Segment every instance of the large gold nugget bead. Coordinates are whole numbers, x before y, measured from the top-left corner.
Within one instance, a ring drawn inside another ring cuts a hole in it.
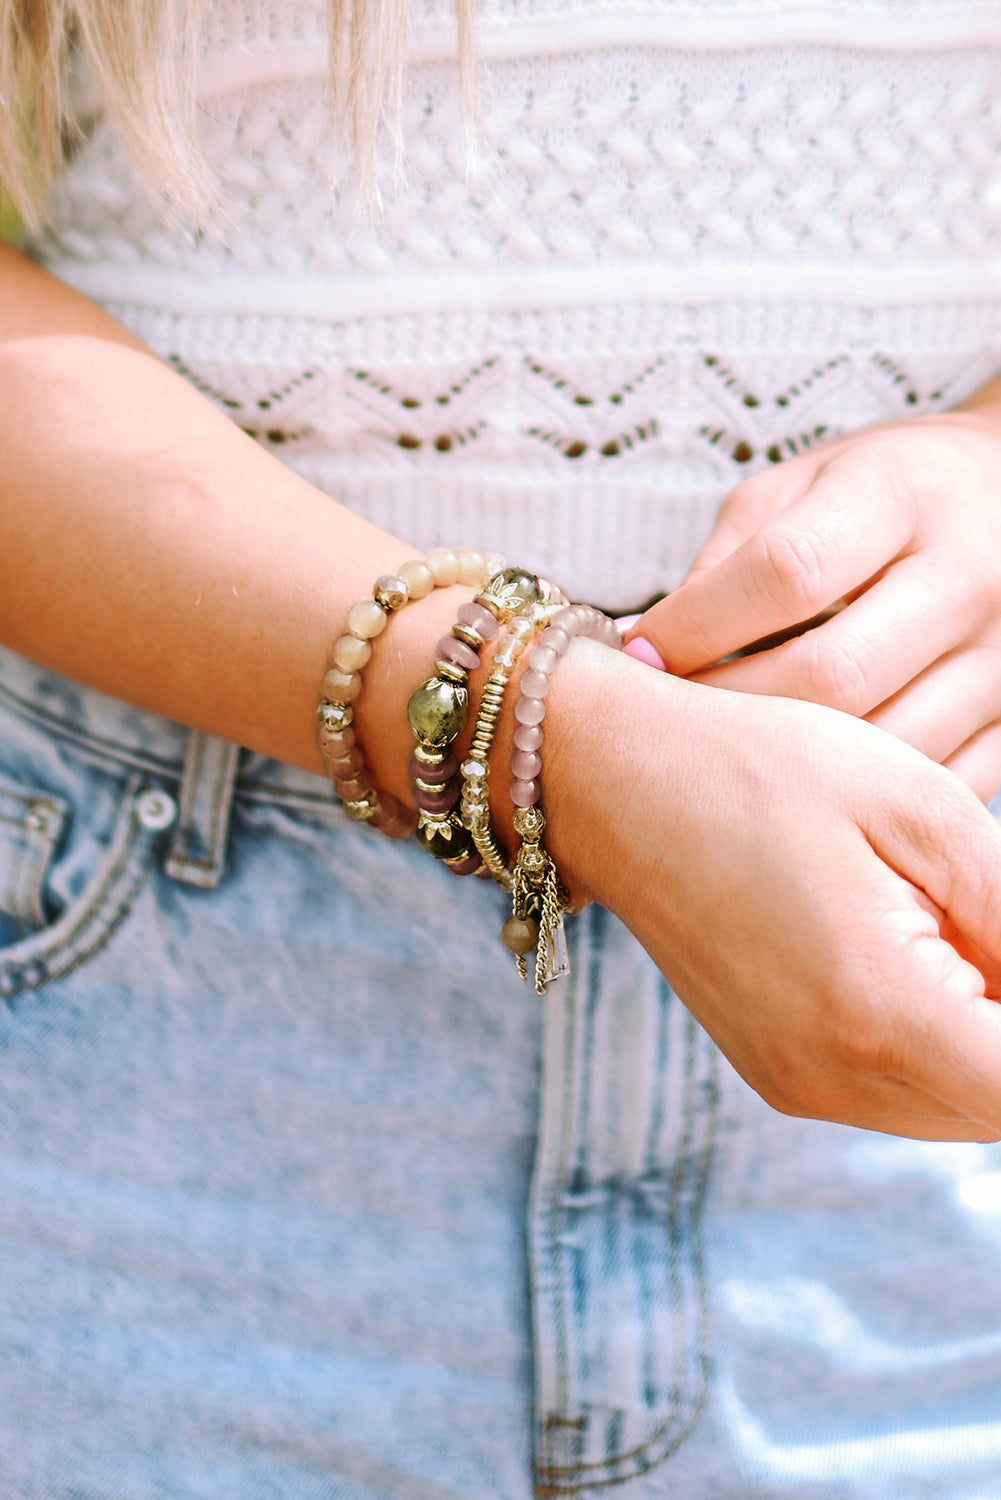
[[[539,926],[533,919],[511,916],[503,925],[501,932],[502,943],[510,952],[518,956],[524,956],[537,946],[539,938]]]
[[[477,601],[484,604],[503,620],[508,619],[528,608],[531,604],[542,602],[543,597],[538,578],[521,568],[508,568],[493,577],[476,597]]]
[[[452,742],[462,730],[466,720],[468,708],[468,688],[464,685],[433,676],[414,691],[408,703],[408,717],[413,732],[424,746],[442,747]]]

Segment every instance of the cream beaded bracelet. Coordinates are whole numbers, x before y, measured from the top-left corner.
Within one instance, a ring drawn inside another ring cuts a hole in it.
[[[371,595],[358,601],[347,614],[347,631],[335,640],[318,707],[318,743],[334,788],[349,817],[366,822],[393,839],[411,834],[416,828],[415,815],[394,797],[377,789],[370,778],[354,729],[354,705],[362,691],[362,671],[371,657],[373,640],[386,628],[389,616],[409,603],[427,597],[434,588],[460,583],[480,587],[504,562],[475,549],[454,550],[441,547],[433,549],[422,559],[407,559],[394,574],[382,575],[375,582]]]

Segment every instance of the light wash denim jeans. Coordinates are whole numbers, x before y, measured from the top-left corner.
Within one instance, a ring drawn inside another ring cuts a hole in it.
[[[574,974],[541,1002],[518,981],[498,941],[501,898],[347,822],[320,782],[129,709],[0,652],[0,1498],[21,1500],[527,1500],[532,1483],[549,1495],[806,1500],[997,1500],[1001,1493],[1001,1156],[995,1149],[914,1144],[776,1116],[741,1083],[613,918],[592,909],[574,923]]]

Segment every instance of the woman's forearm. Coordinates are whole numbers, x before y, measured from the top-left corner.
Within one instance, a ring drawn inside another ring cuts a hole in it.
[[[414,549],[355,516],[278,463],[106,315],[9,250],[0,253],[0,415],[4,461],[0,487],[0,641],[46,665],[132,702],[302,766],[319,770],[313,711],[329,648],[351,605]],[[400,614],[366,671],[363,717],[369,757],[382,785],[405,793],[408,731],[402,709],[406,693],[427,669],[432,642],[455,612],[455,591],[445,589]]]

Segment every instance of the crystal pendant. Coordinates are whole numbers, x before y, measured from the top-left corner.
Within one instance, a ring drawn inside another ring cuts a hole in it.
[[[544,986],[559,978],[570,975],[570,962],[564,922],[561,914],[552,930],[547,935],[545,954],[545,964],[542,980]]]

